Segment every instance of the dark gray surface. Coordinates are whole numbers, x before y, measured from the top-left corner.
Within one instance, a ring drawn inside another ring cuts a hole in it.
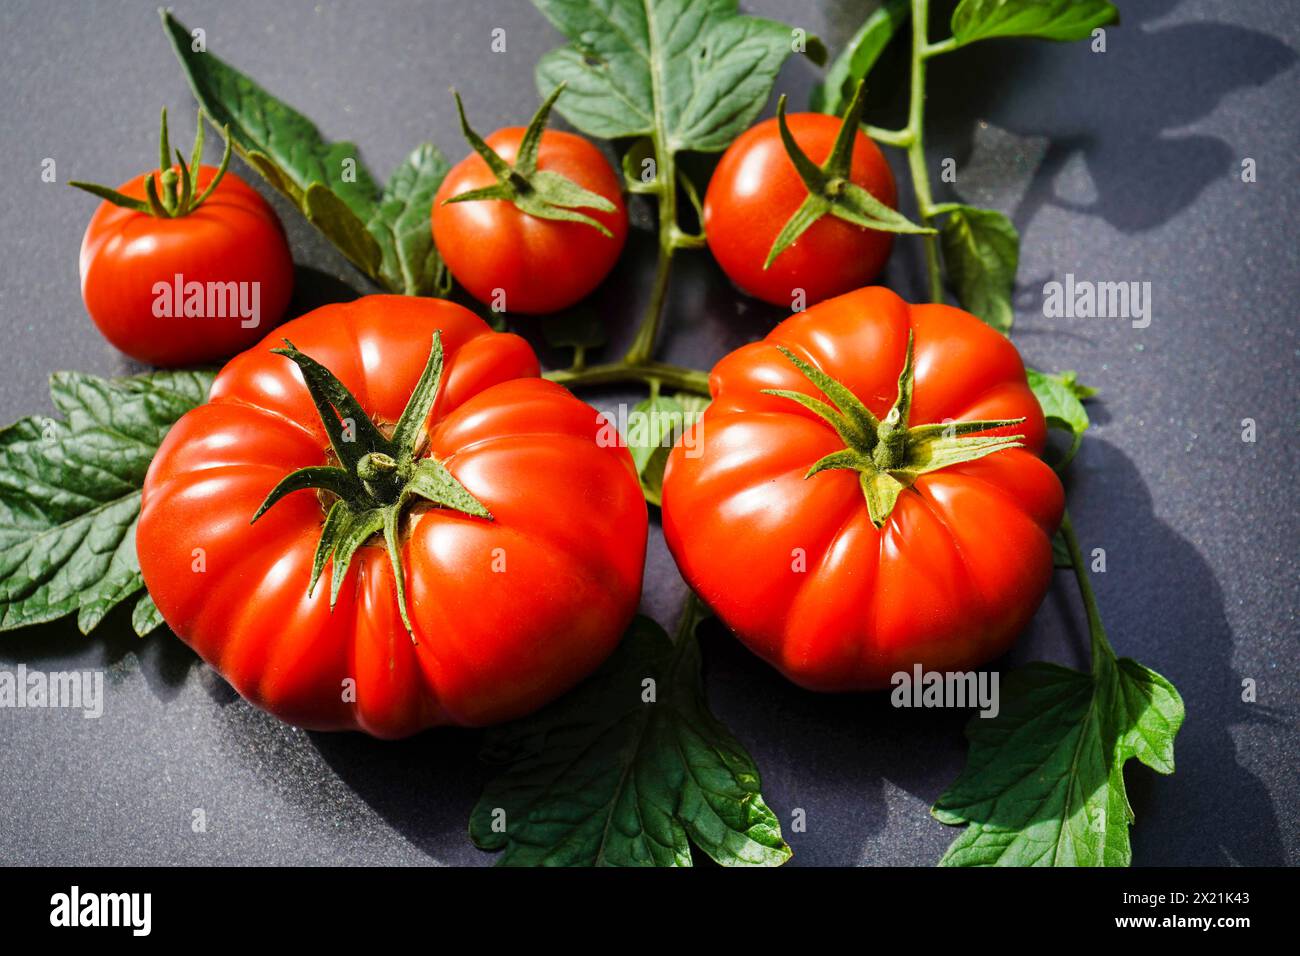
[[[1297,301],[1297,16],[1289,3],[1129,0],[1105,52],[1022,41],[991,43],[943,60],[931,71],[930,160],[957,159],[960,197],[1011,211],[1024,237],[1015,339],[1033,366],[1074,369],[1101,392],[1091,433],[1069,477],[1071,509],[1085,549],[1106,547],[1109,571],[1094,578],[1113,644],[1174,680],[1188,705],[1173,778],[1130,766],[1134,856],[1138,864],[1295,864],[1300,858],[1296,543]],[[491,863],[464,835],[482,779],[473,732],[437,731],[398,744],[296,731],[249,707],[169,634],[138,641],[121,615],[90,639],[65,622],[0,637],[0,667],[107,668],[106,715],[95,721],[64,711],[0,711],[0,861],[6,863]],[[118,183],[150,163],[159,105],[171,107],[175,139],[188,144],[195,109],[149,2],[107,4],[7,0],[0,15],[0,170],[1,419],[47,410],[46,375],[63,367],[110,374],[136,370],[97,336],[78,297],[77,247],[94,202],[62,184],[71,177]],[[415,143],[430,138],[455,159],[463,154],[446,88],[458,85],[480,130],[521,121],[534,110],[533,64],[560,39],[526,3],[242,3],[180,5],[182,21],[207,28],[210,48],[318,121],[327,136],[358,141],[371,168],[383,177]],[[799,864],[933,864],[954,834],[928,817],[927,807],[963,764],[962,714],[892,711],[881,697],[822,697],[793,689],[721,633],[704,639],[711,705],[752,750]],[[734,345],[765,333],[779,316],[733,293],[706,255],[685,254],[674,276],[664,352],[673,360],[705,368]],[[1145,331],[1116,320],[1044,319],[1042,283],[1070,272],[1083,279],[1151,281],[1155,318]],[[277,198],[300,267],[297,311],[363,288],[354,271]],[[1013,658],[1082,663],[1086,639],[1070,578],[1062,574]],[[618,339],[629,335],[651,275],[653,243],[642,235],[597,298]],[[869,4],[748,2],[745,8],[807,26],[839,49]],[[645,610],[670,624],[684,591],[656,528],[649,555]],[[916,243],[904,240],[883,280],[906,297],[922,296]],[[873,84],[882,122],[903,103],[896,61]],[[793,61],[777,85],[802,104],[816,70]],[[490,30],[507,28],[507,54],[489,53]],[[42,158],[57,159],[59,184],[40,182]],[[1257,160],[1258,183],[1239,182],[1241,158]],[[1259,703],[1241,703],[1242,678],[1258,681]],[[1255,445],[1239,440],[1243,417],[1259,422]],[[807,811],[807,833],[788,832],[793,809]],[[206,810],[208,832],[191,833],[192,809]],[[606,406],[631,395],[592,396]]]

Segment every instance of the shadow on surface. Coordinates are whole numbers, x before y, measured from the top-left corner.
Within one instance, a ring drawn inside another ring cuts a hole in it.
[[[1166,779],[1134,761],[1128,764],[1127,789],[1137,820],[1131,832],[1135,862],[1141,865],[1284,864],[1275,808],[1260,780],[1237,762],[1231,727],[1283,719],[1241,702],[1241,679],[1232,668],[1233,636],[1224,611],[1221,589],[1196,547],[1153,515],[1151,498],[1136,468],[1116,447],[1090,438],[1076,467],[1073,517],[1086,554],[1093,547],[1106,547],[1110,573],[1094,577],[1104,619],[1117,654],[1134,658],[1171,679],[1185,699],[1187,718],[1175,745],[1177,773]],[[888,828],[909,830],[935,861],[958,832],[929,819],[925,810],[962,770],[967,748],[962,732],[970,711],[892,709],[887,694],[821,696],[793,687],[713,623],[704,635],[710,701],[724,721],[732,714],[764,774],[764,794],[781,819],[800,864],[898,863],[875,857],[877,835]],[[1087,666],[1085,621],[1070,572],[1059,572],[1029,631],[1006,659],[994,663],[1008,669],[1041,658],[1078,668]],[[805,809],[811,836],[806,850],[789,827],[793,808]],[[889,820],[893,787],[910,795],[904,819]],[[827,832],[842,834],[838,842],[824,839]]]
[[[294,291],[286,311],[286,320],[300,316],[324,305],[354,300],[363,294],[341,279],[322,270],[296,263],[294,273]]]
[[[1202,22],[1162,25],[1156,23],[1177,5],[1176,0],[1151,0],[1123,6],[1121,26],[1107,30],[1107,52],[1093,53],[1087,41],[1066,45],[1023,40],[981,42],[935,61],[930,83],[935,95],[930,122],[948,130],[963,128],[960,136],[941,135],[962,169],[971,154],[976,124],[986,121],[1019,137],[1045,137],[1050,141],[1027,192],[1011,215],[1022,232],[1045,205],[1101,217],[1120,232],[1133,233],[1158,227],[1192,204],[1210,182],[1236,173],[1240,148],[1210,135],[1185,130],[1211,114],[1234,91],[1261,86],[1295,64],[1296,52],[1271,34],[1226,23]],[[1057,179],[1068,164],[1081,157],[1093,185],[1096,197],[1083,202],[1058,194]],[[945,20],[936,17],[931,28],[937,34]],[[1012,163],[1008,175],[1020,175]]]
[[[138,659],[140,671],[157,700],[165,702],[175,698],[194,667],[202,663],[195,653],[166,628],[161,628],[141,639],[131,628],[131,610],[137,598],[132,597],[111,612],[89,636],[79,633],[73,616],[4,634],[0,644],[0,662],[25,662],[30,668],[51,670],[104,669],[108,685],[120,682],[131,669],[129,659],[132,654]]]
[[[341,781],[411,843],[436,860],[461,863],[492,863],[496,857],[476,850],[468,837],[469,816],[492,771],[476,758],[482,741],[482,734],[457,728],[438,728],[401,741],[379,741],[358,733],[309,733],[312,745]]]

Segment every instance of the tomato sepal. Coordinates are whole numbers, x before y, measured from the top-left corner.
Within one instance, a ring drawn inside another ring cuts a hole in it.
[[[906,356],[898,378],[898,395],[889,412],[879,420],[847,386],[804,360],[784,346],[777,346],[782,355],[829,399],[830,403],[801,391],[786,389],[763,389],[762,393],[794,401],[831,426],[846,445],[814,462],[803,476],[806,480],[826,470],[850,470],[859,472],[859,482],[872,524],[881,529],[893,511],[900,494],[920,476],[1012,448],[1023,447],[1024,435],[988,435],[980,433],[1021,425],[1026,419],[968,420],[909,426],[914,374],[914,343],[909,331]]]
[[[443,200],[443,204],[489,200],[509,201],[525,214],[542,219],[578,222],[593,227],[609,239],[614,235],[604,224],[576,210],[586,208],[613,213],[617,207],[605,197],[552,170],[538,170],[537,163],[540,141],[553,105],[566,86],[562,82],[550,94],[531,119],[520,145],[513,165],[500,156],[468,123],[459,93],[453,91],[463,135],[477,154],[483,159],[497,180],[496,184],[456,194]]]
[[[82,190],[120,207],[159,218],[176,218],[184,216],[199,208],[211,195],[227,172],[232,150],[232,141],[228,124],[223,130],[225,145],[222,160],[203,193],[196,196],[204,139],[204,112],[200,107],[196,135],[189,164],[178,149],[176,159],[180,172],[171,164],[167,116],[165,106],[161,111],[159,154],[159,166],[156,173],[150,173],[145,180],[146,202],[127,196],[117,190],[97,184],[71,180],[68,185]]]
[[[354,553],[372,536],[381,532],[394,573],[399,610],[404,626],[414,642],[416,637],[408,613],[402,551],[401,517],[414,498],[491,522],[493,515],[434,457],[421,457],[425,440],[424,428],[439,391],[443,369],[442,333],[435,331],[427,364],[389,438],[373,422],[350,391],[330,370],[286,341],[284,348],[270,350],[293,361],[300,370],[339,465],[309,466],[292,471],[274,487],[249,521],[253,524],[289,493],[313,488],[333,497],[314,554],[308,594],[312,594],[327,562],[333,559],[329,608],[334,609]],[[344,421],[356,430],[351,435],[344,432]]]
[[[826,214],[864,228],[893,233],[933,235],[937,230],[913,222],[875,197],[851,179],[852,154],[863,107],[865,82],[859,82],[854,96],[846,110],[830,154],[820,166],[813,162],[797,143],[786,120],[786,95],[778,99],[777,114],[778,128],[785,151],[808,192],[802,203],[786,222],[774,241],[763,264],[765,270],[808,229]]]
[[[317,488],[331,492],[341,498],[353,498],[360,489],[354,479],[345,469],[334,466],[311,466],[300,469],[289,474],[276,485],[250,520],[250,524],[254,523],[271,507],[289,493],[310,488]]]

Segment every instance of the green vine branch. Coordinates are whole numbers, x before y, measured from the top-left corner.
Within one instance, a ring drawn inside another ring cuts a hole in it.
[[[683,231],[678,223],[677,202],[678,175],[673,153],[656,145],[655,176],[648,182],[630,177],[628,185],[632,193],[655,196],[658,209],[658,249],[655,273],[649,300],[631,345],[620,361],[586,366],[585,349],[575,349],[574,360],[569,368],[547,372],[545,377],[571,388],[589,386],[636,383],[648,386],[656,395],[660,386],[709,397],[707,372],[656,361],[653,356],[662,321],[675,253],[681,249],[698,248],[704,245],[704,236]],[[692,202],[696,201],[687,183]]]

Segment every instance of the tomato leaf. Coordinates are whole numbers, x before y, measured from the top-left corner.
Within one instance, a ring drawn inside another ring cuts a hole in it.
[[[691,626],[684,628],[675,645],[655,622],[638,616],[611,659],[575,691],[531,717],[488,731],[487,757],[509,764],[502,775],[490,782],[471,816],[470,835],[481,849],[503,852],[500,865],[691,865],[691,843],[722,865],[779,865],[791,857],[776,817],[762,799],[758,770],[746,750],[708,710],[701,681],[699,648]]]
[[[1185,716],[1181,696],[1165,678],[1129,658],[1117,660],[1108,652],[1096,656],[1092,675],[1039,661],[1014,672],[1003,683],[1000,715],[991,719],[973,717],[966,730],[972,746],[965,770],[931,810],[939,821],[952,825],[969,824],[940,861],[944,866],[1128,866],[1132,859],[1128,828],[1135,820],[1125,792],[1124,765],[1133,757],[1162,774],[1174,771],[1173,742]]]
[[[301,195],[311,183],[319,183],[332,190],[358,218],[365,219],[373,209],[378,188],[372,176],[359,159],[357,146],[350,142],[327,143],[311,120],[271,95],[247,76],[206,50],[195,51],[191,31],[167,10],[161,11],[162,21],[196,98],[218,129],[229,125],[235,146],[243,153],[258,153],[285,175]]]
[[[674,398],[660,395],[650,397],[639,402],[631,409],[625,438],[639,474],[643,474],[652,456],[667,443],[669,449],[683,427],[684,409]]]
[[[886,0],[870,15],[827,71],[825,79],[814,86],[809,107],[814,111],[838,116],[844,113],[859,82],[867,77],[882,53],[900,26],[910,16],[910,0]]]
[[[1010,330],[1014,317],[1011,299],[1019,257],[1019,236],[1009,218],[998,211],[960,205],[951,208],[940,230],[940,241],[946,273],[962,306],[1004,334]]]
[[[145,591],[140,597],[133,609],[132,620],[133,628],[138,636],[143,637],[165,624],[165,621],[149,593]]]
[[[80,631],[88,634],[113,607],[140,591],[143,585],[133,544],[142,486],[150,461],[167,430],[184,413],[204,402],[214,374],[209,372],[168,371],[112,380],[79,373],[59,372],[51,376],[51,396],[63,419],[30,416],[0,431],[0,631],[40,623],[75,613]],[[136,631],[152,623],[157,612],[136,606]]]
[[[1090,426],[1090,419],[1081,401],[1094,395],[1097,390],[1077,383],[1077,373],[1073,371],[1050,374],[1027,368],[1026,373],[1029,384],[1042,409],[1049,427],[1069,432],[1072,436],[1070,449],[1056,466],[1059,470],[1071,461],[1080,447],[1084,434]]]
[[[563,81],[568,86],[556,105],[567,119],[585,133],[607,139],[650,137],[671,155],[684,150],[719,152],[753,122],[767,100],[779,69],[802,37],[807,55],[819,64],[824,62],[826,50],[817,37],[798,35],[788,26],[769,20],[737,14],[737,0],[702,0],[688,4],[657,0],[533,0],[536,7],[571,43],[544,56],[537,67],[537,87],[544,96]]]
[[[218,129],[228,126],[238,153],[279,191],[288,197],[354,264],[376,280],[382,255],[378,244],[363,225],[375,209],[378,186],[358,156],[358,148],[351,142],[327,143],[311,120],[268,93],[251,79],[206,50],[195,51],[191,31],[165,9],[162,22],[199,105]]]
[[[1020,36],[1060,41],[1072,41],[1087,38],[1096,27],[1119,21],[1118,9],[1105,0],[962,0],[952,15],[951,26],[953,35],[959,45],[994,37]]]
[[[357,268],[388,291],[405,294],[443,294],[450,289],[446,271],[434,247],[429,226],[430,202],[449,166],[433,145],[423,144],[411,154],[382,191],[350,141],[327,143],[311,120],[273,96],[248,77],[206,50],[196,52],[189,29],[165,9],[162,22],[198,103],[217,128],[228,126],[236,150],[271,186],[288,198]]]
[[[430,226],[432,200],[451,166],[436,147],[425,142],[415,149],[391,176],[367,225],[382,249],[380,272],[386,287],[400,290],[407,295],[446,295],[450,290],[450,275],[437,252]]]
[[[675,442],[666,444],[662,442],[651,451],[644,465],[639,467],[639,476],[643,492],[649,503],[659,507],[662,503],[662,490],[664,473],[669,455],[675,445],[702,416],[711,400],[690,393],[680,392],[673,397],[680,411],[681,423],[674,433]],[[692,433],[692,440],[698,440],[698,433]],[[691,447],[688,445],[687,454],[691,454]]]

